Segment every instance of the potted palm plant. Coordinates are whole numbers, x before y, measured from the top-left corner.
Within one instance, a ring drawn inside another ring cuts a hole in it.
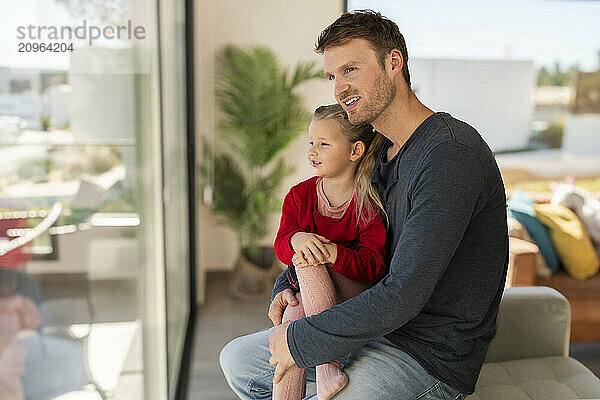
[[[311,115],[302,107],[302,99],[297,93],[297,87],[304,82],[324,76],[314,62],[300,62],[291,71],[280,66],[274,53],[263,46],[244,49],[228,45],[217,55],[216,98],[221,117],[217,127],[219,142],[211,165],[201,163],[201,175],[206,176],[209,169],[213,168],[214,180],[212,211],[236,232],[241,246],[240,257],[235,269],[233,282],[252,281],[252,276],[244,276],[244,270],[269,270],[275,261],[272,248],[260,247],[260,241],[268,234],[269,216],[273,213],[279,211],[281,206],[280,185],[283,179],[292,172],[280,154],[307,126]],[[255,282],[244,282],[245,291],[265,291]]]

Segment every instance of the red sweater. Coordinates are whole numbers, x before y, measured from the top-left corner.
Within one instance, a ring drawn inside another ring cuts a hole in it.
[[[329,218],[318,213],[317,209],[316,176],[293,186],[284,199],[280,224],[274,244],[275,254],[281,262],[287,265],[292,264],[292,257],[294,253],[290,243],[291,237],[297,232],[316,233],[328,239],[337,245],[337,257],[331,268],[353,281],[371,283],[382,277],[385,271],[384,261],[385,241],[386,229],[380,217],[376,217],[365,226],[359,227],[356,220],[353,201],[341,219]],[[355,250],[345,247],[346,243],[356,241]]]

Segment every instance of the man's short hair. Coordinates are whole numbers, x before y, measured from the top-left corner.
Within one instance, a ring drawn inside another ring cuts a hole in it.
[[[382,68],[384,68],[385,58],[392,49],[398,49],[402,55],[403,61],[402,73],[406,83],[410,88],[410,76],[408,66],[408,54],[406,44],[403,36],[400,32],[398,27],[394,22],[383,16],[378,12],[371,10],[358,10],[356,11],[342,14],[339,18],[321,32],[315,46],[315,52],[322,55],[326,48],[333,46],[338,46],[343,45],[354,39],[364,39],[370,42],[373,46],[375,50]]]

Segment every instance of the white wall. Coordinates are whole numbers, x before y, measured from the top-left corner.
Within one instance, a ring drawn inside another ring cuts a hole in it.
[[[71,67],[68,78],[71,88],[70,99],[68,109],[70,116],[71,131],[77,140],[108,140],[133,139],[136,131],[136,100],[135,75],[131,72],[137,72],[134,68],[134,55],[132,51],[127,49],[111,49],[99,47],[80,48],[70,56]]]
[[[283,65],[291,67],[298,61],[316,60],[322,66],[322,57],[314,53],[313,47],[319,33],[343,12],[343,0],[329,1],[309,0],[298,2],[270,0],[239,1],[235,0],[206,0],[195,3],[196,127],[197,135],[213,138],[216,112],[214,98],[214,53],[227,44],[235,44],[241,46],[264,45],[275,51]],[[232,232],[228,229],[217,224],[206,207],[201,205],[201,191],[199,191],[198,233],[199,279],[202,280],[203,271],[230,269],[238,255],[238,245]],[[296,169],[296,173],[285,182],[282,195],[296,182],[310,176],[311,172],[303,157],[296,156],[305,152],[304,138],[299,138],[283,154]],[[326,80],[306,83],[299,91],[305,100],[306,109],[311,111],[319,105],[333,102],[332,89]],[[272,223],[272,233],[264,242],[272,243],[279,216],[274,216]],[[202,157],[202,150],[198,139],[198,157]],[[203,287],[200,280],[199,288]]]
[[[570,115],[565,121],[562,150],[571,155],[582,156],[588,155],[591,156],[600,156],[600,114],[583,114],[579,115]]]
[[[526,147],[528,140],[533,109],[532,95],[535,85],[535,74],[533,61],[500,60],[419,59],[414,59],[409,62],[412,85],[420,100],[435,111],[447,111],[455,117],[465,121],[475,127],[494,151]]]
[[[60,128],[69,123],[70,123],[70,108],[69,108],[71,92],[71,86],[62,84],[60,85],[56,85],[48,88],[47,93],[49,112],[51,121],[55,128]]]

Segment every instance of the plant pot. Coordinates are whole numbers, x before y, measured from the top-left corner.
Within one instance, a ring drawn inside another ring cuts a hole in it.
[[[243,300],[263,300],[269,298],[274,282],[277,277],[282,272],[283,266],[275,256],[272,248],[262,247],[263,255],[263,259],[268,261],[262,266],[256,265],[241,253],[237,261],[231,274],[230,293],[235,298]]]

